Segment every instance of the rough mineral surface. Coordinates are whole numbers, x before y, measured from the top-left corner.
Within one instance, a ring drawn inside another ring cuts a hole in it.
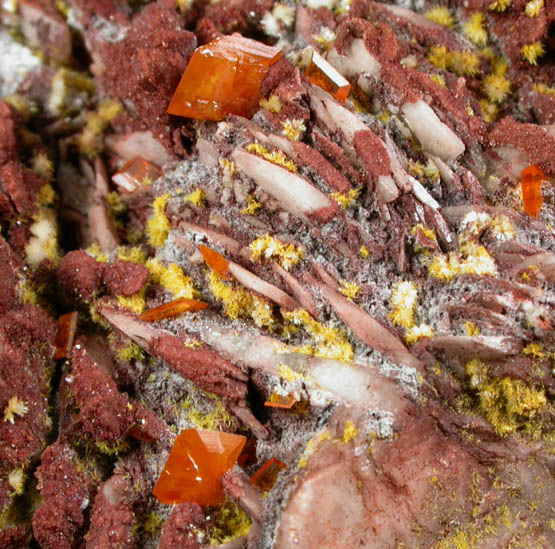
[[[89,493],[86,475],[78,472],[75,462],[76,458],[74,451],[66,445],[59,443],[55,443],[47,448],[42,454],[41,463],[35,474],[38,480],[37,487],[41,494],[43,500],[34,513],[32,521],[34,535],[41,547],[54,549],[55,547],[70,548],[74,546],[77,533],[83,525],[85,520],[84,512],[89,502]]]
[[[106,266],[103,270],[103,281],[109,293],[113,295],[117,295],[130,296],[142,290],[143,286],[147,283],[149,272],[145,266],[136,263],[119,260]]]
[[[554,2],[543,0],[446,2],[347,0],[222,1],[24,0],[0,4],[0,547],[193,549],[213,546],[254,549],[335,548],[400,549],[554,548],[555,544],[554,422],[555,138]],[[237,79],[211,81],[209,99],[249,101],[248,110],[226,112],[207,122],[166,112],[194,51],[216,51],[214,44],[250,44],[255,51],[279,52],[279,60],[263,70],[242,66]],[[162,504],[153,492],[180,433],[206,431],[247,437],[242,455],[209,479],[215,498]],[[57,318],[75,312],[77,322],[72,346],[55,355]],[[255,482],[265,464],[278,465],[268,482]],[[136,179],[120,178],[138,158]]]
[[[82,250],[78,250],[65,255],[61,262],[57,272],[58,283],[61,289],[67,294],[72,297],[86,300],[90,300],[101,285],[102,277],[102,265]],[[107,275],[108,282],[112,279],[111,273]],[[107,287],[111,287],[110,281]]]

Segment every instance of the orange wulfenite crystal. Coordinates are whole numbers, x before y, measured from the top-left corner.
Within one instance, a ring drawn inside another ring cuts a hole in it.
[[[112,181],[118,186],[126,191],[131,192],[135,191],[141,184],[151,183],[163,175],[163,173],[157,166],[146,160],[140,157],[136,157],[131,160],[120,170],[112,176]]]
[[[235,463],[246,441],[244,436],[215,431],[188,429],[179,434],[175,441],[159,479],[154,488],[153,493],[161,503],[174,504],[186,502],[194,502],[200,505],[220,505],[224,499],[223,489],[221,485],[221,478]]]
[[[58,320],[57,327],[58,328],[55,340],[55,348],[54,359],[66,358],[68,356],[73,344],[77,323],[78,313],[76,311],[59,316]]]
[[[285,409],[290,409],[296,403],[296,399],[293,394],[285,395],[281,395],[275,392],[270,396],[270,398],[264,404],[264,406]]]
[[[250,118],[257,109],[260,97],[260,86],[269,69],[281,56],[281,51],[257,41],[234,35],[221,37],[195,50],[170,103],[167,112],[176,115],[204,120],[221,120],[229,113]]]
[[[229,262],[220,254],[214,250],[208,247],[203,245],[199,245],[199,249],[201,253],[206,264],[212,269],[221,277],[225,279],[229,280],[233,278],[229,271]]]
[[[244,447],[240,455],[237,460],[238,465],[244,468],[254,465],[258,462],[256,454],[257,446],[257,439],[254,437],[249,437],[246,442]]]
[[[524,169],[521,174],[521,183],[523,203],[523,210],[529,215],[535,218],[537,217],[541,209],[543,202],[542,190],[541,189],[542,183],[545,179],[545,175],[539,166],[535,165],[531,165]]]
[[[351,89],[351,85],[334,67],[315,51],[314,51],[310,62],[305,71],[305,75],[311,83],[322,88],[333,96],[339,102],[344,103]]]
[[[142,320],[151,322],[167,318],[174,317],[185,312],[193,312],[205,309],[210,305],[205,302],[193,299],[183,298],[179,298],[172,301],[161,305],[155,308],[143,312],[139,317]]]
[[[287,468],[286,464],[275,458],[271,458],[251,477],[250,484],[258,486],[264,492],[271,490],[275,483],[279,474],[283,469]]]

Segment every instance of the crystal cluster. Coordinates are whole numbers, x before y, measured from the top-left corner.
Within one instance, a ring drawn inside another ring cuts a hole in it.
[[[360,1],[345,3],[206,1],[183,10],[185,2],[21,1],[0,2],[0,44],[18,32],[47,59],[39,71],[30,71],[14,95],[0,99],[0,304],[0,547],[255,547],[263,549],[294,547],[554,547],[553,410],[554,199],[555,97],[548,33],[555,18],[554,1],[433,3]],[[0,81],[10,54],[0,45]],[[71,7],[69,24],[52,4]],[[54,54],[58,42],[70,48],[63,60]]]

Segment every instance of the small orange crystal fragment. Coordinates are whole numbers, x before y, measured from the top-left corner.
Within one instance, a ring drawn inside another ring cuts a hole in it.
[[[199,245],[199,249],[201,253],[206,264],[217,273],[221,277],[229,280],[233,278],[229,271],[229,262],[220,254],[216,251],[208,247],[203,245]]]
[[[230,36],[224,36],[196,49],[171,100],[167,112],[176,115],[204,120],[221,120],[229,113],[250,118],[257,109],[260,97],[260,86],[269,69],[281,56],[281,50],[235,34]]]
[[[294,394],[285,395],[281,395],[275,392],[270,396],[270,398],[264,404],[264,406],[285,409],[290,409],[296,403],[296,399]]]
[[[142,320],[150,322],[173,317],[185,312],[192,312],[202,310],[208,307],[208,303],[199,300],[184,298],[179,298],[144,312],[138,317]]]
[[[75,311],[60,316],[58,319],[57,328],[57,332],[55,340],[55,348],[54,359],[59,359],[66,358],[69,354],[72,347],[77,325],[78,313]]]
[[[521,174],[521,183],[523,203],[523,210],[529,215],[535,218],[537,217],[541,209],[543,203],[542,188],[541,190],[542,183],[545,179],[545,175],[539,166],[535,165],[531,165],[524,169]]]
[[[305,71],[305,75],[311,83],[322,88],[333,96],[339,102],[344,103],[351,89],[351,85],[334,67],[315,51],[314,51],[310,62]]]
[[[286,464],[275,458],[271,458],[251,477],[250,484],[258,486],[264,492],[271,490],[275,483],[279,474],[283,469],[287,468]]]
[[[240,455],[237,460],[238,465],[244,468],[254,465],[258,462],[256,454],[257,446],[257,439],[254,437],[249,437],[246,442]]]
[[[133,192],[141,185],[147,183],[151,183],[163,175],[163,172],[154,164],[140,157],[136,157],[131,160],[120,170],[112,176],[112,180],[116,185],[129,192]]]
[[[247,439],[243,436],[217,431],[187,429],[179,434],[174,443],[162,472],[152,492],[161,503],[172,504],[187,502],[194,502],[200,505],[219,505],[225,500],[220,478],[234,465]]]

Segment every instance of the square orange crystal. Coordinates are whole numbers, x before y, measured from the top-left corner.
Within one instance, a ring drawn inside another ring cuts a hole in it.
[[[327,61],[318,53],[314,51],[310,62],[305,71],[305,75],[311,83],[322,88],[333,96],[339,102],[344,103],[351,89],[351,84]]]
[[[250,482],[251,485],[256,485],[264,492],[271,490],[275,483],[279,474],[283,469],[287,468],[286,464],[276,458],[272,457],[251,477]]]
[[[260,86],[270,66],[276,62],[281,55],[281,51],[257,41],[245,38],[239,35],[221,37],[195,50],[170,103],[167,112],[175,115],[204,120],[221,120],[229,113],[250,118],[257,108],[260,97]]]
[[[136,157],[131,160],[120,170],[112,176],[112,181],[119,187],[128,192],[133,192],[144,183],[151,183],[163,175],[163,172],[154,164],[140,157]]]
[[[264,404],[265,407],[271,407],[283,409],[291,409],[297,401],[294,394],[281,395],[275,391],[270,397]]]
[[[178,435],[171,450],[163,470],[152,492],[161,503],[172,504],[187,502],[194,502],[200,505],[219,505],[225,500],[220,478],[234,465],[246,441],[244,436],[215,431],[188,429]]]

